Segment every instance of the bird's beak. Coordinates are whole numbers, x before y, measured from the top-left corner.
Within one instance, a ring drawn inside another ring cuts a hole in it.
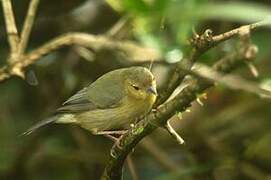
[[[151,86],[147,88],[147,92],[148,92],[152,94],[157,95],[157,92],[155,87]]]

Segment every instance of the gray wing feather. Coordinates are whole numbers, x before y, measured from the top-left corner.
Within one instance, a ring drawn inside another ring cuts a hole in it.
[[[87,99],[85,98],[87,95],[87,89],[86,87],[84,88],[83,89],[79,91],[75,94],[72,96],[61,105],[73,104],[76,104],[84,102],[87,102]]]
[[[90,101],[89,103],[85,103],[73,104],[68,104],[61,107],[56,110],[57,113],[76,113],[92,110],[97,109]]]
[[[114,70],[116,71],[112,71],[101,77],[96,81],[90,85],[87,92],[89,99],[90,100],[95,103],[96,106],[102,109],[115,107],[119,105],[125,94],[124,91],[123,83],[122,78],[123,78],[120,70]]]
[[[97,108],[94,103],[91,102],[88,98],[87,92],[87,88],[83,88],[82,90],[78,91],[75,95],[71,96],[68,100],[63,103],[61,107],[56,110],[57,113],[75,113],[87,111],[97,109]]]
[[[121,71],[117,70],[116,70],[106,74],[88,86],[79,91],[74,95],[72,96],[66,101],[63,104],[58,110],[57,108],[57,113],[77,113],[98,109],[103,109],[115,107],[120,103],[123,98],[124,94],[123,90],[122,83],[120,76],[121,76]],[[113,75],[111,74],[114,73]]]

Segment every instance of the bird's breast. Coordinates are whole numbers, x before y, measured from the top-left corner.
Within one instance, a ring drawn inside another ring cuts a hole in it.
[[[114,129],[123,128],[123,126],[128,125],[135,121],[135,119],[145,115],[150,111],[153,104],[155,100],[155,97],[148,97],[151,99],[139,100],[127,98],[123,99],[119,106],[112,108],[96,110],[91,111],[83,113],[79,115],[77,115],[78,121],[79,124],[83,127],[92,131],[99,131],[110,130]]]
[[[131,121],[135,120],[137,118],[147,114],[151,109],[153,104],[154,104],[156,97],[154,96],[150,96],[145,99],[129,99],[125,102],[123,104],[121,108],[121,112],[124,117],[127,118],[132,119]]]

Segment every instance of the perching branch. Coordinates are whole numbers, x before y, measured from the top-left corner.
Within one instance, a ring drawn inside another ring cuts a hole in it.
[[[193,101],[197,99],[197,94],[201,94],[208,88],[212,87],[214,84],[210,82],[193,80],[176,96],[171,100],[159,106],[158,106],[157,110],[151,113],[133,127],[125,134],[121,138],[118,146],[112,147],[111,152],[113,152],[113,156],[111,156],[109,162],[106,167],[103,175],[101,179],[121,179],[122,175],[122,170],[123,164],[127,156],[137,144],[140,140],[152,132],[159,127],[165,126],[170,118],[177,112],[183,112],[190,106]],[[224,34],[231,34],[224,36],[219,35],[217,36],[212,36],[209,32],[207,37],[199,36],[199,41],[195,42],[190,62],[194,62],[200,55],[221,42],[226,40],[236,35],[242,35],[243,29],[250,28],[248,29],[253,30],[267,24],[263,23],[257,23],[252,25],[244,26]],[[242,50],[231,54],[227,56],[219,61],[213,66],[214,70],[218,71],[222,73],[228,73],[237,68],[239,65],[244,63],[245,56],[247,52],[246,50]],[[181,70],[177,69],[173,76],[176,76]],[[184,78],[184,76],[180,78],[175,78],[176,81]],[[190,63],[187,69],[189,69],[193,66]],[[177,86],[181,82],[176,82]],[[216,38],[218,37],[225,37],[223,38]],[[166,94],[167,97],[171,95]]]
[[[120,145],[121,149],[114,147],[113,151],[114,153],[114,157],[110,157],[109,163],[107,165],[104,172],[102,179],[121,179],[122,175],[122,167],[127,155],[128,155],[141,139],[153,132],[157,128],[164,125],[168,120],[168,119],[174,115],[176,111],[182,112],[197,98],[196,94],[202,93],[205,90],[213,85],[212,83],[207,83],[202,84],[196,81],[187,86],[180,94],[178,94],[175,98],[168,102],[158,107],[157,111],[150,114],[143,120],[136,124],[134,128],[130,129],[127,134],[124,135],[120,141],[119,145]],[[216,69],[225,72],[235,69],[243,60],[244,59],[237,59],[234,57],[229,56],[224,59],[220,61],[215,65]]]

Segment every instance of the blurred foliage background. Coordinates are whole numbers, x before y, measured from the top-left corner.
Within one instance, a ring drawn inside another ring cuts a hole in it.
[[[112,142],[104,137],[92,135],[81,128],[67,125],[53,125],[42,129],[25,138],[19,135],[36,122],[48,116],[67,98],[81,88],[87,85],[106,72],[118,68],[138,64],[108,49],[96,52],[72,46],[63,48],[44,57],[27,70],[27,81],[14,77],[0,84],[0,179],[31,179],[35,180],[56,179],[99,179],[107,160]],[[137,147],[132,155],[137,173],[140,179],[154,179],[159,180],[172,179],[215,179],[219,180],[238,179],[271,179],[271,120],[270,101],[264,100],[245,92],[233,91],[221,86],[217,86],[207,92],[208,99],[204,101],[204,106],[194,103],[189,112],[172,118],[175,127],[187,142],[184,146],[178,145],[165,131],[160,129],[144,140]],[[178,62],[183,56],[187,56],[190,49],[188,41],[193,33],[193,29],[201,34],[205,29],[210,28],[217,34],[230,30],[241,25],[258,21],[271,14],[271,4],[269,0],[127,0],[41,0],[36,21],[31,36],[29,51],[53,38],[64,33],[77,31],[100,35],[108,33],[116,23],[124,21],[125,25],[114,38],[121,39],[127,39],[137,42],[143,46],[157,49],[162,58],[154,62],[153,71],[158,80],[159,89],[163,88],[173,63]],[[251,34],[253,41],[259,48],[256,64],[260,74],[259,78],[254,78],[245,66],[235,72],[246,78],[260,83],[265,86],[271,83],[270,69],[271,65],[271,29],[265,28]],[[238,41],[230,40],[210,51],[200,58],[200,62],[210,65],[222,57],[238,47]],[[4,64],[9,52],[3,17],[1,8],[0,31],[0,65]],[[21,27],[30,0],[13,0],[18,27]],[[125,179],[132,179],[126,166],[124,170]],[[150,59],[145,59],[146,62],[139,63],[147,66]],[[82,57],[82,51],[88,55]]]

